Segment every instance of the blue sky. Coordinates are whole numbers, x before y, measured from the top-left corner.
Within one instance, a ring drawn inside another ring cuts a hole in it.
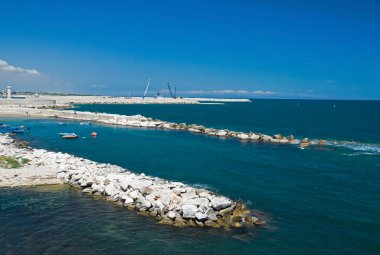
[[[129,91],[137,95],[143,90],[148,78],[152,79],[152,91],[160,90],[166,96],[166,82],[170,81],[183,96],[207,95],[264,98],[380,99],[380,2],[376,0],[370,1],[302,1],[298,0],[280,1],[271,0],[261,1],[206,1],[71,1],[34,1],[0,0],[0,86],[11,83],[16,90],[70,92],[95,94],[128,95]]]

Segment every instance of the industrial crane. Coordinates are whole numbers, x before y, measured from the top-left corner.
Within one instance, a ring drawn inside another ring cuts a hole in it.
[[[171,89],[171,87],[168,81],[167,83],[170,94],[171,97],[175,99],[176,97],[176,86],[174,89],[174,95]]]

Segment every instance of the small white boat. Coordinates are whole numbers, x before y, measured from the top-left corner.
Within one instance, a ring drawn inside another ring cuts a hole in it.
[[[70,134],[67,134],[62,136],[63,139],[76,139],[80,137],[74,133]]]
[[[71,135],[75,135],[75,133],[59,133],[60,136]]]

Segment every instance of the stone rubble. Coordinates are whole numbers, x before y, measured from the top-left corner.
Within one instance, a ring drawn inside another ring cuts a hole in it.
[[[253,216],[243,203],[233,201],[228,198],[203,189],[194,188],[179,182],[174,182],[155,177],[134,173],[115,165],[100,163],[60,152],[52,152],[41,149],[36,149],[26,146],[21,147],[17,146],[14,139],[7,135],[0,135],[0,154],[20,158],[29,158],[28,164],[38,167],[57,169],[57,178],[64,182],[80,189],[87,194],[104,196],[109,200],[138,211],[142,214],[154,217],[162,224],[167,224],[179,227],[191,226],[208,227],[241,227],[246,225],[261,224],[264,223]]]
[[[259,142],[278,144],[283,144],[298,145],[301,149],[313,145],[323,145],[327,142],[323,140],[310,140],[306,138],[302,140],[295,139],[293,135],[285,136],[278,134],[272,136],[253,132],[238,132],[225,129],[217,129],[204,127],[203,125],[180,123],[179,124],[145,117],[141,115],[132,115],[132,116],[113,114],[76,111],[68,110],[53,110],[49,109],[41,111],[40,115],[50,117],[54,116],[55,117],[78,120],[91,121],[105,124],[127,126],[149,128],[189,131],[193,133],[228,138],[233,138],[246,141]]]
[[[202,134],[210,136],[214,136],[224,138],[232,138],[244,141],[261,142],[265,143],[280,144],[297,145],[301,148],[305,148],[311,145],[317,145],[321,146],[325,145],[327,141],[323,140],[311,140],[307,138],[301,140],[295,139],[293,135],[285,136],[278,134],[272,136],[264,134],[251,132],[238,132],[225,129],[220,129],[208,128],[201,125],[181,123],[180,124],[145,117],[141,115],[124,115],[104,113],[90,112],[85,111],[65,110],[50,109],[22,108],[13,107],[1,109],[8,114],[14,114],[28,116],[51,117],[74,120],[86,121],[90,121],[104,124],[124,126],[161,129],[174,130],[181,130],[191,132],[197,134]]]

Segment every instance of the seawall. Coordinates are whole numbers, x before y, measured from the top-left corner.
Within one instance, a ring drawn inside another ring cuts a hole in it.
[[[115,165],[100,163],[68,154],[57,152],[51,152],[41,149],[35,149],[28,146],[22,146],[9,136],[2,134],[0,138],[0,155],[8,156],[22,160],[28,160],[27,167],[21,168],[19,173],[28,168],[34,169],[34,174],[19,181],[11,181],[6,177],[7,169],[0,168],[0,187],[9,186],[28,185],[28,180],[30,185],[43,184],[33,182],[33,179],[41,179],[48,175],[52,183],[66,183],[78,188],[89,195],[104,196],[109,200],[131,209],[137,210],[141,214],[155,217],[159,223],[181,227],[191,226],[206,227],[238,227],[263,223],[248,210],[243,203],[232,200],[204,189],[193,188],[180,182],[175,182],[149,176],[134,173]],[[51,177],[52,172],[56,177]],[[10,181],[14,185],[9,185]]]
[[[307,138],[299,139],[296,138],[292,135],[284,136],[280,134],[269,135],[251,132],[240,132],[223,129],[208,128],[201,125],[181,123],[174,123],[150,118],[139,115],[133,115],[131,116],[115,114],[88,112],[69,110],[39,109],[31,108],[9,107],[2,107],[0,110],[0,115],[13,115],[24,116],[47,117],[51,117],[76,120],[85,121],[90,121],[107,124],[114,125],[150,128],[174,130],[182,130],[195,133],[212,136],[231,138],[248,141],[269,143],[278,144],[288,144],[300,146],[302,149],[311,145],[325,145],[326,141],[324,140],[311,140]]]

